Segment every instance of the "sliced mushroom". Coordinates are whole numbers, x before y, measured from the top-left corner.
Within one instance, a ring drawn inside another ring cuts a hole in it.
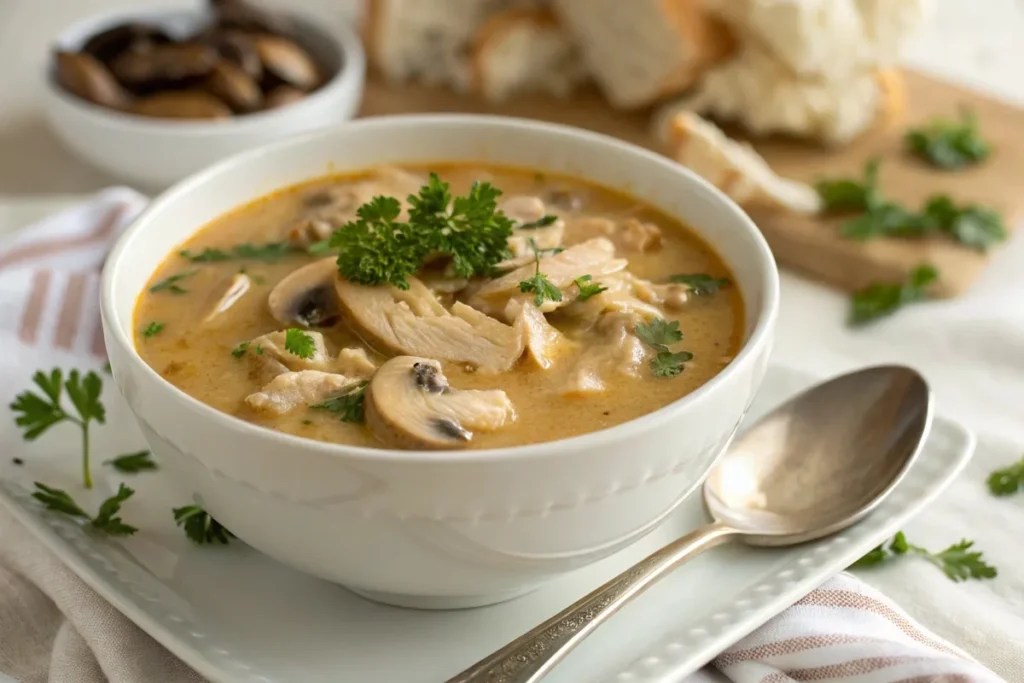
[[[337,273],[336,261],[332,256],[317,261],[294,271],[276,285],[268,297],[268,305],[273,318],[286,325],[299,324],[306,327],[329,327],[338,321],[340,313],[334,281]]]
[[[221,57],[240,68],[254,80],[259,81],[263,76],[263,66],[254,42],[251,36],[240,31],[234,30],[214,30],[204,39],[216,49]]]
[[[383,352],[431,357],[446,361],[467,363],[484,371],[501,372],[510,368],[523,353],[524,343],[521,327],[507,325],[460,302],[454,303],[450,312],[442,306],[431,291],[417,278],[409,278],[409,290],[401,290],[390,285],[372,286],[359,285],[339,277],[334,280],[342,313],[354,331]]]
[[[113,76],[101,62],[91,55],[84,53],[57,52],[56,57],[56,75],[58,83],[65,89],[81,98],[98,105],[115,108],[122,108],[129,102],[130,96],[117,82]]]
[[[114,26],[90,37],[82,47],[82,51],[91,55],[103,62],[108,62],[127,50],[134,48],[140,48],[152,45],[169,43],[173,40],[160,28],[152,25],[137,23],[128,23]]]
[[[259,391],[246,397],[245,402],[251,408],[258,411],[265,411],[280,415],[287,413],[297,408],[321,402],[333,394],[360,381],[345,375],[314,370],[303,370],[292,372],[285,372],[275,377]]]
[[[385,443],[398,448],[424,450],[463,448],[470,444],[476,431],[494,431],[515,420],[515,410],[507,395],[502,390],[459,390],[450,386],[438,361],[421,357],[399,356],[383,364],[369,384],[365,398],[365,415],[368,426]]]
[[[112,62],[111,67],[115,75],[121,82],[132,85],[158,84],[165,82],[178,82],[189,78],[202,77],[210,73],[218,58],[217,51],[211,46],[198,43],[171,43],[151,46],[144,49],[134,49],[120,55]]]
[[[252,285],[252,280],[245,274],[239,273],[233,276],[226,290],[211,310],[203,320],[203,322],[209,322],[232,307],[242,296],[248,292]]]
[[[286,85],[279,85],[266,93],[264,100],[264,105],[265,109],[275,109],[301,100],[306,97],[306,93],[296,88]]]
[[[255,38],[256,48],[265,70],[285,83],[301,90],[308,91],[316,87],[320,80],[319,69],[308,53],[291,40],[279,36],[267,35],[260,35]]]
[[[249,112],[260,108],[263,100],[263,95],[256,81],[240,67],[224,59],[219,59],[205,82],[205,88],[212,94],[227,104],[234,110],[238,112]]]
[[[133,112],[140,115],[161,118],[204,119],[216,119],[227,118],[231,116],[231,109],[220,100],[205,92],[184,90],[158,93],[135,101],[129,109]]]

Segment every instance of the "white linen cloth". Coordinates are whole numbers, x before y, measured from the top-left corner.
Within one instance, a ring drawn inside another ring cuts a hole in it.
[[[846,573],[834,578],[719,657],[714,665],[734,683],[784,683],[788,681],[847,681],[859,683],[998,682],[1001,678],[911,618],[888,598]],[[131,683],[202,681],[199,677],[99,597],[5,513],[0,513],[0,671],[26,682]],[[0,242],[0,400],[5,404],[24,387],[34,369],[52,367],[55,352],[94,367],[103,361],[102,339],[98,332],[98,271],[111,241],[146,201],[131,190],[115,188]],[[941,612],[953,606],[968,614],[970,602],[986,601],[994,611],[999,600],[984,596],[985,587],[952,584],[932,566],[907,559],[894,569],[918,585],[931,587],[927,602]],[[1016,672],[1024,658],[1024,639],[1011,640],[1021,627],[1019,614],[1016,621],[988,619],[990,626],[967,634],[966,643],[976,645],[975,637],[1010,640],[996,647],[1001,673]],[[1001,537],[1008,542],[1015,532],[1005,527]],[[8,421],[0,421],[0,430],[14,429]],[[870,574],[879,579],[886,570]]]

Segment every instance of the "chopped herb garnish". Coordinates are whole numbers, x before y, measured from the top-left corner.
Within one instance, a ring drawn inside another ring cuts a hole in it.
[[[193,254],[187,250],[180,250],[179,255],[193,263],[220,262],[234,259],[268,261],[272,262],[303,251],[301,248],[289,242],[270,242],[262,244],[245,243],[234,246],[228,251],[212,248],[207,248],[197,254]]]
[[[932,266],[924,264],[914,269],[905,283],[876,283],[854,293],[851,300],[850,325],[861,325],[892,314],[905,305],[925,300],[929,297],[927,288],[938,279],[938,271]]]
[[[516,226],[517,229],[524,230],[532,230],[547,227],[555,223],[558,219],[558,217],[554,215],[546,215],[537,220]]]
[[[959,121],[933,119],[922,127],[909,130],[904,139],[907,150],[937,168],[955,170],[979,163],[987,159],[991,152],[991,145],[981,137],[976,116],[970,110],[964,110]]]
[[[992,472],[987,480],[988,487],[992,494],[996,496],[1003,496],[1012,495],[1024,487],[1024,457],[1021,460],[1005,468]]]
[[[193,270],[173,275],[151,286],[149,290],[152,293],[157,293],[166,290],[176,294],[184,294],[189,291],[176,283],[194,275],[197,271]]]
[[[683,335],[679,328],[679,321],[673,321],[669,322],[659,317],[646,324],[639,324],[633,329],[639,339],[654,349],[657,353],[650,361],[650,366],[655,376],[662,377],[669,377],[678,376],[684,370],[686,362],[690,361],[693,357],[692,353],[683,351],[674,353],[670,351],[669,346],[682,341]]]
[[[963,540],[938,553],[933,553],[922,547],[911,544],[907,541],[904,533],[900,530],[890,542],[881,544],[854,563],[851,567],[858,568],[876,566],[888,560],[905,555],[916,555],[926,559],[939,568],[955,583],[969,579],[983,579],[994,578],[997,574],[997,569],[985,563],[980,552],[969,550],[973,547],[974,541]]]
[[[109,374],[107,375],[112,375],[112,369],[111,365],[108,360],[104,365],[102,369],[104,373]]]
[[[716,278],[706,274],[701,273],[697,274],[679,274],[673,275],[668,279],[672,282],[687,285],[694,294],[699,296],[710,295],[716,293],[721,289],[730,285],[730,280],[727,278]]]
[[[247,341],[238,344],[231,352],[231,354],[234,358],[239,359],[243,357],[249,347],[251,342]]]
[[[314,340],[312,336],[300,329],[294,328],[290,328],[286,330],[285,339],[285,350],[294,355],[304,359],[308,359],[312,358],[315,352],[316,348]]]
[[[602,292],[607,291],[607,287],[598,282],[592,282],[592,276],[588,274],[575,279],[574,282],[579,290],[578,301],[584,301]]]
[[[540,252],[534,240],[530,237],[529,244],[534,251],[535,263],[535,275],[530,278],[519,283],[520,291],[524,293],[534,292],[534,304],[538,307],[542,306],[545,300],[550,300],[554,302],[562,301],[562,291],[551,282],[546,275],[540,271]]]
[[[172,509],[173,514],[176,525],[183,528],[188,538],[198,545],[211,544],[215,543],[228,544],[230,539],[236,536],[217,521],[198,505],[190,505]]]
[[[105,500],[94,517],[85,512],[64,490],[51,488],[39,482],[35,482],[36,491],[31,496],[45,505],[47,509],[65,514],[75,518],[87,520],[90,528],[112,536],[128,536],[137,532],[136,528],[126,524],[117,515],[123,502],[127,500],[134,494],[134,490],[122,483],[115,495]]]
[[[834,179],[822,180],[816,183],[816,188],[822,200],[824,210],[828,212],[849,212],[868,211],[882,202],[878,187],[878,175],[880,163],[879,158],[873,158],[866,163],[863,180],[843,179]]]
[[[338,414],[341,422],[362,423],[364,419],[365,392],[368,382],[361,382],[355,385],[346,388],[340,393],[327,399],[320,403],[311,405],[311,409],[322,409]]]
[[[335,252],[331,246],[330,239],[320,240],[309,245],[306,250],[310,255],[324,255]]]
[[[142,333],[144,338],[149,338],[161,332],[166,326],[166,324],[162,322],[151,322],[144,328]]]
[[[229,260],[232,258],[229,253],[219,249],[211,248],[207,247],[201,252],[194,254],[187,250],[178,251],[180,256],[194,263],[217,262]]]
[[[264,350],[262,346],[263,345],[257,344],[255,347],[255,351],[256,355],[262,355],[264,354]]]
[[[105,408],[100,400],[102,381],[99,375],[91,371],[82,376],[78,370],[72,370],[65,381],[61,369],[53,369],[49,375],[37,370],[32,380],[40,389],[42,394],[26,391],[18,395],[9,407],[16,415],[15,424],[23,429],[23,438],[31,442],[55,425],[66,421],[78,425],[82,434],[82,456],[83,484],[87,489],[92,487],[89,459],[90,452],[89,427],[91,422],[105,423]],[[65,389],[77,415],[66,412],[62,405],[62,394]]]
[[[158,469],[156,462],[152,460],[150,451],[140,451],[135,453],[122,455],[104,462],[116,470],[123,473],[136,473]]]
[[[254,284],[258,285],[262,285],[266,284],[266,278],[260,275],[256,274],[248,273],[246,268],[244,266],[239,269],[238,274],[242,274],[247,275]]]
[[[340,250],[338,264],[341,274],[353,282],[370,285],[387,282],[401,289],[408,289],[407,278],[417,272],[428,254],[441,253],[450,256],[452,271],[459,277],[490,274],[494,265],[508,257],[507,239],[512,233],[513,223],[497,207],[497,199],[502,193],[489,183],[474,183],[467,196],[451,197],[448,184],[433,173],[417,195],[409,195],[408,222],[398,221],[402,205],[395,197],[376,197],[356,211],[358,218],[335,231],[328,246]]]
[[[983,251],[993,245],[1006,239],[1007,232],[1000,214],[993,209],[971,204],[957,206],[948,195],[935,195],[928,200],[924,209],[924,214],[935,227],[962,244]]]

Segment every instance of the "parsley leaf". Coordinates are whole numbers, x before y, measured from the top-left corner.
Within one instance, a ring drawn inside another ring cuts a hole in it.
[[[362,423],[364,419],[365,391],[369,383],[364,381],[344,389],[341,393],[331,397],[320,403],[311,405],[311,409],[322,409],[338,414],[341,422]]]
[[[584,301],[608,289],[607,287],[598,282],[591,282],[592,276],[588,274],[575,279],[574,282],[579,290],[578,301]]]
[[[983,251],[994,244],[1006,240],[1007,232],[1000,214],[993,209],[972,204],[957,206],[948,195],[935,195],[928,200],[924,209],[924,215],[940,230],[962,244]]]
[[[95,517],[89,515],[63,490],[51,488],[39,482],[35,482],[36,491],[31,496],[45,505],[47,509],[89,521],[89,527],[112,536],[128,536],[134,534],[138,529],[124,523],[122,519],[116,514],[120,512],[121,503],[127,500],[134,494],[134,490],[122,483],[115,495],[105,500],[101,505]]]
[[[335,252],[330,243],[330,238],[318,241],[311,244],[306,248],[307,254],[320,256]]]
[[[217,521],[198,505],[190,505],[172,509],[173,514],[176,525],[183,528],[188,538],[198,545],[215,543],[228,544],[230,539],[236,536]]]
[[[669,322],[658,317],[647,324],[639,324],[633,329],[639,339],[653,348],[657,353],[650,361],[650,366],[654,375],[660,377],[671,377],[678,376],[684,370],[685,362],[692,360],[693,354],[685,351],[674,353],[669,350],[669,345],[682,341],[683,335],[679,328],[679,321],[673,321]]]
[[[540,307],[546,299],[557,303],[562,300],[562,291],[551,282],[546,275],[540,271],[540,251],[532,237],[528,241],[534,252],[535,260],[535,275],[530,278],[519,283],[520,291],[524,293],[534,292],[534,306]]]
[[[554,215],[544,215],[541,219],[516,226],[516,229],[523,230],[532,230],[547,227],[555,223],[558,219],[558,217]]]
[[[987,484],[991,493],[996,496],[1003,496],[1012,495],[1024,487],[1024,457],[1021,460],[1005,468],[992,472],[987,480]]]
[[[315,343],[311,335],[297,328],[290,328],[286,330],[285,343],[285,350],[294,355],[304,359],[308,359],[312,358],[315,352]]]
[[[149,338],[161,332],[166,327],[166,323],[160,322],[150,322],[143,330],[142,334],[144,338]]]
[[[187,250],[183,250],[179,251],[179,255],[193,263],[217,262],[231,260],[231,255],[223,250],[207,247],[201,252],[194,254]]]
[[[850,179],[825,179],[816,183],[816,188],[822,200],[824,210],[828,212],[844,212],[867,211],[875,207],[882,201],[878,186],[878,178],[880,162],[879,158],[873,158],[866,163],[863,180],[859,181]]]
[[[149,290],[152,293],[157,293],[165,290],[175,294],[184,294],[190,291],[177,284],[177,283],[195,274],[197,271],[193,270],[173,275],[151,286]]]
[[[653,347],[667,346],[678,342],[683,339],[683,335],[679,328],[679,321],[673,321],[669,322],[660,318],[656,318],[648,324],[640,324],[635,327],[635,333],[644,342]]]
[[[903,139],[907,150],[938,169],[955,170],[979,163],[988,158],[992,150],[991,145],[980,136],[976,117],[972,111],[964,110],[959,121],[934,119],[923,126],[908,131]]]
[[[213,248],[206,248],[201,252],[194,254],[187,250],[179,251],[180,256],[194,263],[219,262],[235,259],[264,261],[269,262],[277,261],[290,255],[302,252],[301,248],[287,241],[271,242],[261,244],[245,243],[233,246],[229,251]]]
[[[62,370],[54,368],[48,375],[38,370],[32,379],[43,393],[35,393],[30,390],[19,394],[9,407],[16,415],[15,424],[23,429],[23,439],[30,441],[36,439],[51,427],[62,422],[70,422],[78,425],[82,433],[82,450],[83,484],[87,489],[92,487],[89,459],[90,450],[89,437],[89,424],[94,421],[100,424],[105,423],[105,409],[100,399],[102,381],[99,375],[91,371],[82,376],[78,370],[71,370],[65,381]],[[71,414],[62,407],[62,395],[65,390],[77,416]]]
[[[157,470],[158,466],[151,458],[150,451],[143,451],[122,455],[104,462],[118,471],[123,473],[132,474],[146,471]]]
[[[451,257],[451,268],[460,278],[490,273],[494,265],[508,256],[507,239],[512,233],[513,223],[496,206],[501,192],[488,183],[475,183],[466,196],[452,197],[447,184],[434,173],[416,195],[409,195],[409,222],[400,222],[401,204],[395,197],[376,197],[358,209],[357,218],[334,232],[329,243],[330,249],[340,249],[338,264],[341,275],[354,282],[369,285],[388,283],[401,289],[408,289],[407,278],[417,272],[429,253],[441,253]]]
[[[982,559],[982,552],[970,551],[975,542],[963,540],[938,553],[933,553],[922,547],[908,543],[904,533],[900,530],[890,542],[881,544],[854,563],[851,567],[858,568],[876,566],[890,559],[904,555],[916,555],[926,559],[939,568],[955,583],[969,579],[984,579],[997,577],[997,569],[989,565]]]
[[[938,279],[938,271],[931,265],[923,264],[914,269],[905,283],[875,283],[852,294],[849,321],[851,325],[861,325],[892,314],[905,305],[929,299],[927,288]]]
[[[246,351],[252,342],[246,341],[238,344],[231,352],[231,354],[234,358],[239,359],[243,357]]]
[[[698,296],[709,295],[716,293],[721,289],[732,284],[728,278],[716,278],[706,274],[701,273],[699,274],[678,274],[670,276],[670,282],[683,284],[687,285],[694,294]]]
[[[900,237],[919,237],[937,229],[936,224],[929,216],[915,213],[897,204],[890,202],[882,202],[860,216],[845,222],[841,229],[841,235],[848,239],[863,241],[885,236]]]

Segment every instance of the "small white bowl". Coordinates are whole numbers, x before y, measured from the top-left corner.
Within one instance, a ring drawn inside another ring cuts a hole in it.
[[[568,127],[501,117],[440,115],[371,118],[296,138],[227,160],[181,183],[156,199],[119,241],[105,264],[101,303],[105,338],[115,380],[162,465],[214,516],[247,543],[282,562],[381,601],[408,606],[441,608],[490,604],[525,592],[552,576],[600,560],[649,532],[695,489],[734,434],[766,371],[778,306],[778,273],[766,242],[746,214],[714,187],[671,160],[618,140]],[[161,261],[201,226],[237,206],[279,188],[332,171],[343,172],[377,165],[439,161],[492,162],[576,175],[623,190],[685,221],[726,260],[745,301],[745,344],[733,362],[699,390],[659,410],[616,427],[560,441],[492,450],[419,452],[353,447],[308,440],[259,427],[215,410],[174,387],[140,359],[133,342],[134,302]]]
[[[359,39],[348,27],[340,26],[329,28],[300,16],[291,16],[306,48],[334,75],[323,86],[300,101],[277,109],[214,121],[166,120],[128,114],[100,107],[68,93],[55,82],[52,59],[47,61],[45,110],[49,123],[58,137],[81,159],[131,185],[161,189],[222,159],[290,135],[332,125],[351,119],[359,109],[365,77],[365,55]],[[58,50],[78,50],[90,36],[123,22],[138,21],[158,25],[173,36],[188,36],[211,18],[206,9],[123,12],[90,18],[62,31],[53,45]]]

